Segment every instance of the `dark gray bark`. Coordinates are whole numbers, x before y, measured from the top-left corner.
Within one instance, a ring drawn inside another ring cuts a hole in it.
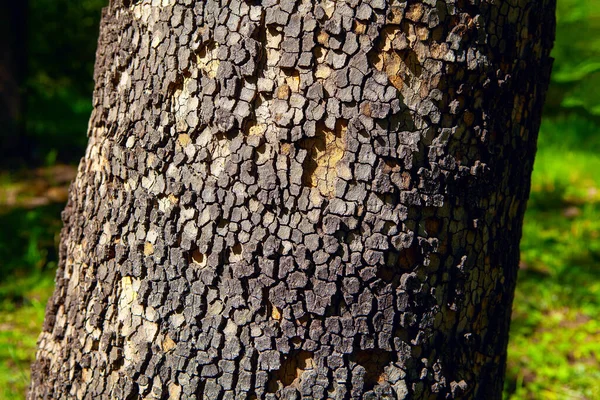
[[[95,72],[96,88],[87,149],[65,211],[56,291],[50,302],[32,374],[31,398],[148,398],[265,399],[458,398],[497,399],[501,398],[510,313],[519,256],[519,243],[543,101],[551,66],[550,51],[554,33],[554,0],[508,1],[411,1],[357,0],[314,2],[306,0],[224,1],[113,1],[104,13]]]

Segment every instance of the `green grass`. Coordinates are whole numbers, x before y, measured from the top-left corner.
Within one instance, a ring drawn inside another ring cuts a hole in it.
[[[20,183],[3,174],[0,179],[0,400],[22,399],[28,385],[30,364],[35,354],[36,340],[41,328],[46,303],[53,290],[57,260],[56,247],[60,225],[60,212],[63,207],[63,203],[53,203],[37,206],[29,200],[36,198],[31,190],[35,182]],[[43,187],[42,192],[47,189]]]
[[[41,324],[43,320],[45,304],[54,286],[51,274],[44,274],[30,277],[29,282],[17,282],[17,286],[30,288],[21,292],[17,303],[12,303],[5,299],[0,306],[0,398],[8,400],[13,399],[22,399],[29,383],[29,370],[31,362],[35,354],[36,340],[41,328]],[[14,291],[20,290],[16,287]]]
[[[521,250],[522,264],[514,304],[505,397],[513,399],[600,399],[600,322],[597,318],[600,312],[600,193],[600,127],[592,122],[573,117],[545,121],[542,127],[533,178],[531,197],[526,215]]]

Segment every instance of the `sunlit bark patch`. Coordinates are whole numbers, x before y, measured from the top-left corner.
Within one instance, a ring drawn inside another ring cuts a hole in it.
[[[400,90],[402,90],[406,80],[414,76],[419,76],[421,68],[418,61],[414,55],[413,51],[408,48],[408,42],[405,34],[402,33],[400,25],[389,25],[382,29],[382,34],[377,51],[372,52],[370,56],[370,61],[375,68],[380,71],[385,72],[393,86]]]
[[[219,46],[219,44],[215,42],[210,42],[201,48],[197,55],[197,59],[196,59],[198,68],[203,71],[211,78],[215,78],[221,61],[217,58],[217,54]]]
[[[300,387],[302,378],[304,373],[315,368],[313,356],[313,353],[308,351],[297,351],[286,356],[282,362],[280,369],[275,371],[271,374],[268,386],[268,391],[275,394],[279,390],[291,386],[296,388]]]
[[[336,167],[343,157],[346,145],[346,141],[347,121],[341,119],[336,122],[334,130],[330,130],[322,123],[317,124],[315,137],[303,139],[300,144],[303,149],[307,150],[308,154],[304,163],[304,171],[302,179],[306,186],[318,188],[320,193],[324,196],[331,197],[335,195],[335,185],[338,173]]]

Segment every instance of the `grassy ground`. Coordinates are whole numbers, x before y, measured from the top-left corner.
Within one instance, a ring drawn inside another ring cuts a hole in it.
[[[53,167],[29,172],[25,175],[9,176],[5,174],[0,176],[0,399],[22,399],[29,381],[29,366],[34,356],[37,336],[40,332],[46,302],[53,289],[57,259],[56,248],[60,226],[60,212],[64,206],[67,185],[74,172],[72,167]]]
[[[531,197],[525,220],[524,234],[521,246],[522,259],[513,312],[506,394],[512,399],[600,399],[600,322],[597,318],[600,312],[600,209],[600,125],[572,116],[545,122],[542,127],[539,149],[534,171]]]

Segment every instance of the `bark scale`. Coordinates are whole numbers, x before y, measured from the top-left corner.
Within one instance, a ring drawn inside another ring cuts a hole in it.
[[[519,243],[543,101],[551,66],[550,51],[554,33],[554,0],[475,1],[293,0],[242,1],[143,0],[111,2],[103,14],[95,74],[96,86],[87,149],[65,211],[56,291],[49,303],[28,398],[191,398],[222,399],[501,398],[510,313],[519,256]]]

